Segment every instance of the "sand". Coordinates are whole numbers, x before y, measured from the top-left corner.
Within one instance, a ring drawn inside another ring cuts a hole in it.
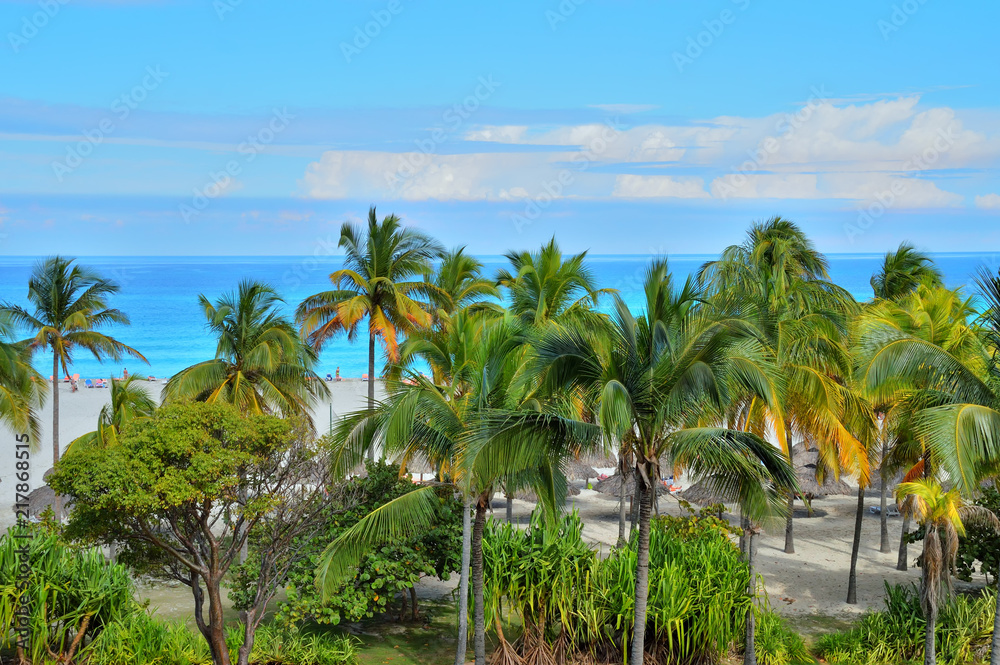
[[[879,518],[866,511],[868,506],[877,505],[878,498],[867,499],[858,569],[858,604],[845,604],[857,496],[831,496],[815,500],[816,517],[795,519],[795,555],[783,553],[784,533],[764,533],[759,543],[758,564],[772,606],[781,614],[791,617],[821,616],[850,620],[868,609],[878,609],[882,606],[883,583],[917,583],[920,571],[912,565],[919,552],[919,546],[910,546],[910,571],[900,572],[895,569],[902,518],[889,518],[892,553],[879,553]],[[60,436],[63,446],[74,438],[94,429],[101,409],[109,401],[110,389],[82,389],[75,393],[70,392],[68,385],[60,384],[61,409]],[[607,551],[617,540],[617,499],[583,488],[579,495],[570,498],[567,507],[578,510],[585,523],[584,536]],[[332,397],[315,408],[313,416],[318,430],[323,431],[329,426],[331,405],[334,418],[365,406],[368,383],[346,379],[340,382],[329,382]],[[50,402],[41,414],[43,430],[40,447],[32,455],[32,488],[40,486],[43,473],[52,467]],[[9,508],[14,502],[14,473],[13,432],[2,432],[10,443],[6,459],[0,459],[0,502]],[[514,521],[526,524],[534,504],[514,499],[513,506]],[[457,579],[457,575],[448,583],[426,583],[430,597],[448,594]],[[680,514],[680,506],[670,497],[663,497],[660,504],[661,513]],[[503,519],[506,505],[503,497],[498,495],[493,506],[496,518]],[[0,528],[13,524],[13,510],[5,509],[0,512]],[[151,383],[149,389],[157,396],[163,385]],[[382,396],[381,386],[377,385],[377,398]],[[973,582],[982,586],[982,579]]]

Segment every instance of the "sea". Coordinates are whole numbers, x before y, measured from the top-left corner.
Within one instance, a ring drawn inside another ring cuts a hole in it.
[[[243,278],[268,282],[282,295],[290,314],[306,296],[331,288],[328,275],[341,266],[336,257],[257,256],[190,257],[81,257],[78,261],[118,283],[121,290],[110,303],[130,316],[131,325],[110,327],[107,332],[143,353],[149,364],[130,358],[102,363],[80,350],[73,358],[71,373],[79,373],[82,379],[121,376],[125,369],[134,374],[166,378],[193,364],[214,357],[215,342],[205,327],[205,317],[197,302],[200,293],[213,300],[234,289]],[[615,288],[637,314],[642,305],[642,278],[650,256],[589,254],[587,260],[600,288]],[[882,254],[829,254],[831,278],[862,302],[871,298],[870,278],[881,262]],[[1000,255],[990,252],[933,254],[933,258],[942,271],[949,287],[963,286],[973,295],[975,274],[982,268],[996,274],[1000,265]],[[342,337],[329,343],[321,354],[317,371],[322,377],[339,369],[343,377],[358,377],[367,372],[367,344],[363,338],[352,342]],[[0,257],[0,300],[27,306],[27,282],[36,257]],[[672,255],[667,259],[678,284],[715,255]],[[508,264],[502,256],[479,256],[489,277]],[[51,358],[45,353],[37,359],[37,368],[47,377],[51,372]],[[608,297],[600,304],[605,310],[612,303]]]

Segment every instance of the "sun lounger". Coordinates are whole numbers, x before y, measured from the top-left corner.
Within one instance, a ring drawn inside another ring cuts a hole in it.
[[[369,379],[369,375],[367,374],[363,374],[362,377],[362,381],[368,381]]]
[[[92,388],[94,387],[94,383],[90,379],[86,379],[85,382],[85,387],[88,388]]]
[[[326,376],[326,381],[331,382],[329,381],[333,381],[333,377],[331,373],[327,373]]]

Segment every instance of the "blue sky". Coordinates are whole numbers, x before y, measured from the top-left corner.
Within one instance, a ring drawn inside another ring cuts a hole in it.
[[[1000,9],[996,2],[846,0],[842,2],[551,0],[430,4],[404,0],[260,2],[245,0],[0,0],[0,254],[310,254],[328,251],[342,221],[364,215],[369,203],[479,254],[533,246],[555,233],[566,249],[611,253],[711,253],[738,239],[751,220],[780,213],[803,224],[823,250],[834,252],[882,251],[907,239],[936,252],[1000,247],[1000,44],[995,35]]]

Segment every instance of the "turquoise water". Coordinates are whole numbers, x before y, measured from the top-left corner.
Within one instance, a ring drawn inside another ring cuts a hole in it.
[[[311,257],[87,257],[80,261],[121,284],[121,292],[112,303],[130,316],[133,325],[112,330],[112,334],[142,352],[150,362],[149,367],[136,360],[101,364],[81,353],[74,360],[72,371],[87,379],[120,374],[124,366],[132,373],[169,376],[187,366],[214,356],[214,340],[207,334],[197,298],[201,292],[213,300],[224,292],[233,290],[240,279],[251,278],[270,283],[282,294],[291,309],[307,295],[330,288],[327,275],[340,266],[334,256],[318,260]],[[591,256],[587,258],[600,286],[617,289],[634,310],[641,304],[641,280],[649,256]],[[832,279],[863,301],[871,296],[869,281],[882,256],[873,254],[829,255]],[[367,370],[366,343],[339,339],[329,344],[320,357],[319,374],[332,373],[339,366],[344,377],[358,377]],[[972,284],[972,275],[982,266],[996,272],[999,258],[993,253],[936,254],[935,258],[949,286]],[[4,257],[0,262],[0,299],[26,305],[26,283],[35,259],[28,257]],[[713,255],[678,255],[670,257],[671,268],[679,282]],[[486,275],[492,275],[505,263],[502,257],[480,257],[486,265]],[[38,368],[46,375],[51,374],[51,360],[39,357]]]

